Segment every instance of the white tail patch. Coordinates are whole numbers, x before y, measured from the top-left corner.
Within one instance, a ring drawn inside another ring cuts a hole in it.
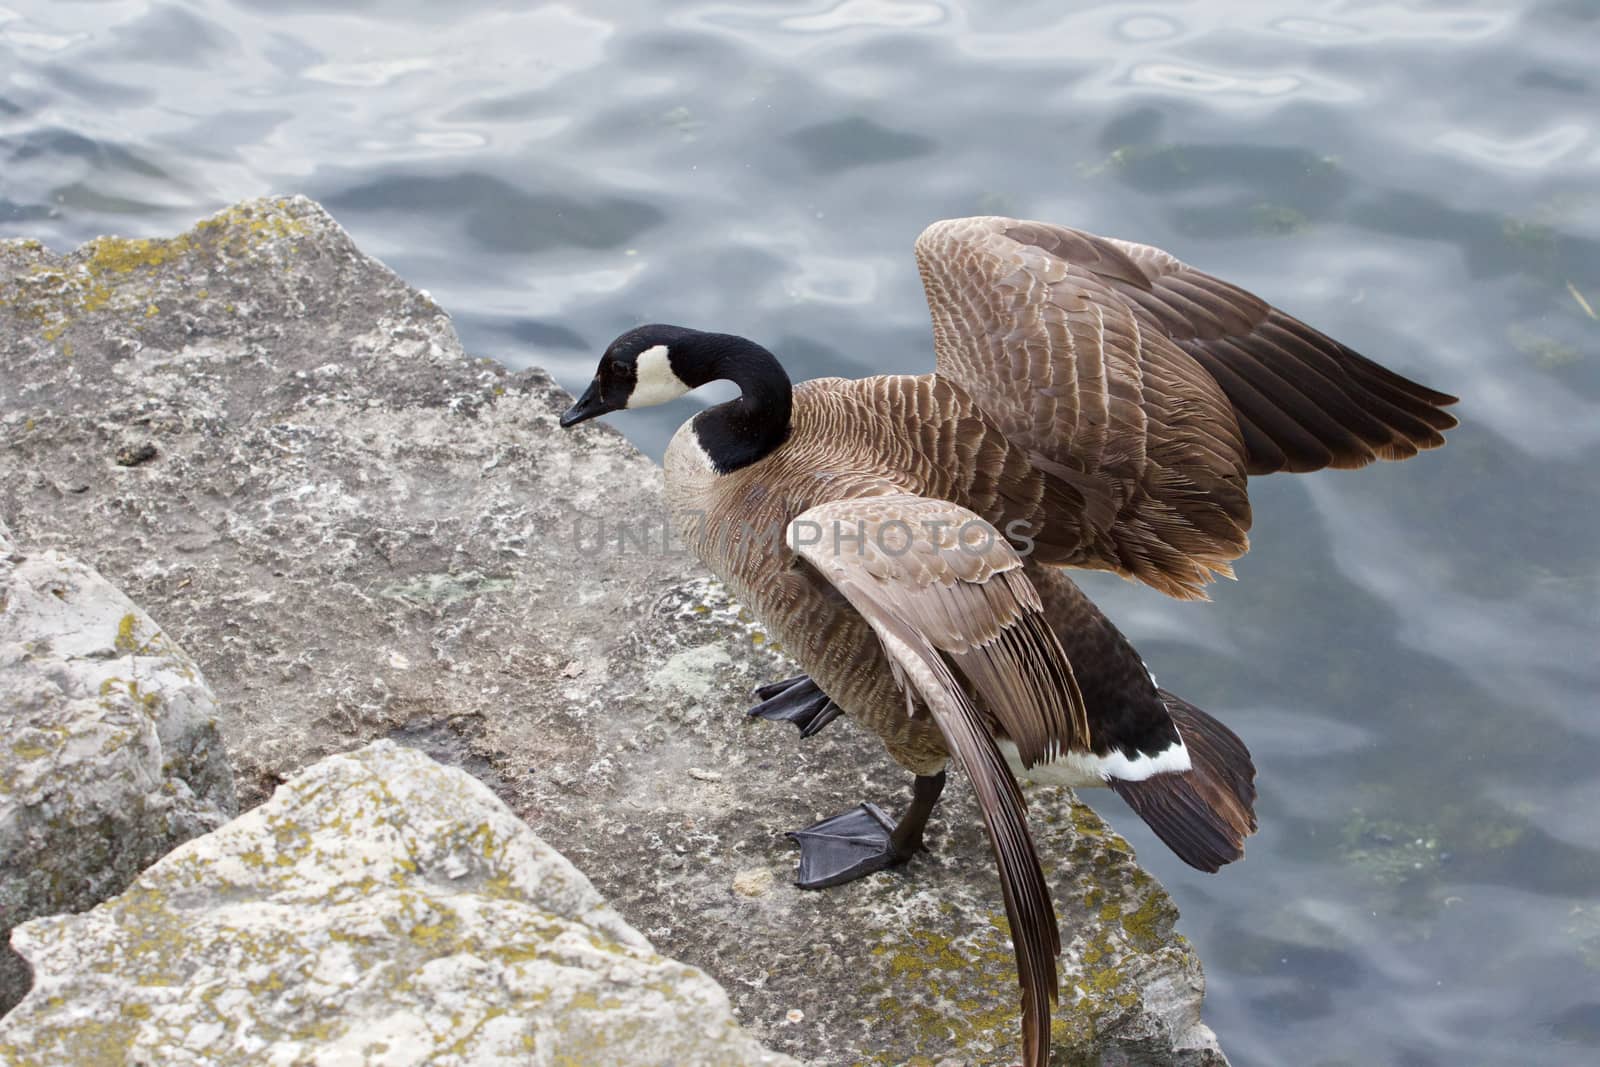
[[[1000,739],[997,743],[1013,773],[1020,780],[1030,780],[1037,783],[1078,788],[1105,786],[1109,777],[1130,781],[1141,781],[1160,773],[1189,771],[1192,766],[1189,754],[1181,738],[1156,755],[1137,754],[1131,757],[1115,750],[1104,756],[1078,751],[1064,753],[1055,760],[1028,768],[1022,766],[1015,743],[1007,739]]]

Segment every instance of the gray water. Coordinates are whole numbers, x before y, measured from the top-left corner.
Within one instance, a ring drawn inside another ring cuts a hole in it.
[[[1259,764],[1261,830],[1244,863],[1211,877],[1186,869],[1113,799],[1101,805],[1176,897],[1209,976],[1207,1016],[1237,1065],[1600,1063],[1600,538],[1600,2],[1561,0],[1520,5],[947,3],[928,0],[514,3],[0,0],[0,232],[67,248],[100,233],[159,237],[246,195],[304,191],[330,208],[360,244],[450,309],[469,350],[582,385],[611,336],[644,320],[743,332],[772,346],[798,377],[928,369],[929,329],[909,245],[928,220],[983,212],[1044,218],[1156,244],[1258,292],[1387,365],[1464,398],[1449,448],[1403,465],[1254,481],[1256,547],[1210,604],[1180,604],[1102,575],[1085,582],[1164,682],[1236,727]],[[612,421],[653,453],[694,406],[688,401]]]

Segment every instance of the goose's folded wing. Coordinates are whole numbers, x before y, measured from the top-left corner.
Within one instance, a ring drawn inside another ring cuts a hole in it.
[[[1025,802],[994,740],[997,730],[1014,741],[1026,766],[1089,743],[1084,707],[1065,655],[1043,616],[1039,597],[1023,573],[1021,560],[995,529],[973,512],[949,502],[908,495],[890,495],[825,503],[801,513],[789,526],[789,539],[797,554],[851,603],[876,632],[906,694],[926,707],[972,783],[994,849],[1019,966],[1026,1063],[1040,1066],[1048,1060],[1050,1004],[1056,1001],[1059,934],[1045,881],[1025,818]]]

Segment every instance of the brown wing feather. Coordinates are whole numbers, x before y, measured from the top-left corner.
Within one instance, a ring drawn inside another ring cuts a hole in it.
[[[891,615],[867,616],[901,674],[928,707],[946,741],[971,781],[996,859],[1004,902],[1013,940],[1022,997],[1024,1067],[1046,1067],[1049,1059],[1051,1006],[1058,1002],[1060,937],[1049,892],[1025,816],[1025,801],[979,712],[935,652],[909,625]]]
[[[1247,549],[1250,514],[1245,485],[1245,443],[1227,397],[1211,375],[1116,293],[1108,280],[1075,262],[1088,257],[1113,274],[1137,276],[1137,265],[1123,257],[1109,262],[1083,236],[1064,230],[1067,241],[1043,247],[1006,231],[1015,220],[976,218],[935,223],[918,239],[917,254],[933,318],[938,375],[959,383],[1014,441],[1035,452],[1047,470],[1072,472],[1108,502],[1072,564],[1116,570],[1176,596],[1201,596],[1201,587]]]
[[[1232,403],[1269,437],[1272,448],[1249,454],[1249,474],[1362,466],[1376,459],[1402,459],[1445,443],[1442,433],[1458,423],[1444,408],[1457,398],[1415,383],[1377,364],[1238,287],[1190,267],[1161,249],[1031,222],[1006,231],[1011,237],[1082,254],[1081,264],[1104,279],[1118,295],[1138,308],[1140,315],[1203,364],[1216,377]]]
[[[1110,568],[1178,596],[1200,596],[1200,587],[1248,548],[1247,474],[1360,466],[1377,459],[1401,459],[1440,444],[1456,420],[1441,408],[1456,400],[1389,371],[1239,288],[1189,267],[1161,250],[1044,223],[981,216],[935,223],[918,238],[917,255],[932,313],[939,374],[960,383],[1011,435],[1050,463],[1098,480],[1114,502],[1114,520],[1087,541],[1075,564]]]
[[[1024,800],[996,744],[996,730],[1013,739],[1026,766],[1049,759],[1065,749],[1088,747],[1085,709],[1071,670],[1017,554],[975,512],[947,502],[907,494],[835,501],[806,510],[790,524],[790,541],[802,558],[849,600],[876,632],[902,686],[925,705],[973,785],[996,858],[1017,958],[1022,996],[1025,1064],[1042,1067],[1049,1061],[1050,1006],[1057,1000],[1059,935],[1048,890],[1026,821]],[[975,704],[968,688],[984,703]]]
[[[1065,654],[1043,614],[1039,596],[1025,575],[1021,558],[995,528],[971,510],[954,503],[906,494],[888,494],[823,503],[797,515],[790,525],[792,544],[823,576],[849,596],[844,580],[869,591],[875,610],[903,620],[952,663],[981,698],[995,730],[1015,742],[1025,767],[1088,746],[1089,733],[1083,701]]]

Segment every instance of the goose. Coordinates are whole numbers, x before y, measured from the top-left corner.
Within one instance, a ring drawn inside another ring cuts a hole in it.
[[[994,853],[1018,965],[1024,1064],[1045,1067],[1061,942],[1018,780],[1113,788],[1182,860],[1207,872],[1240,858],[1256,823],[1253,761],[1244,743],[1216,718],[1158,686],[1134,647],[1067,577],[1066,568],[1106,569],[1180,598],[1196,598],[1248,548],[1247,477],[1400,460],[1443,444],[1454,399],[1387,370],[1240,288],[1192,268],[1160,249],[1041,222],[980,216],[932,223],[914,246],[933,321],[934,373],[793,383],[770,351],[743,337],[661,324],[637,326],[609,344],[587,389],[559,422],[567,428],[609,412],[662,404],[717,379],[733,381],[740,397],[702,410],[678,429],[664,456],[666,501],[679,535],[807,672],[759,689],[752,715],[794,722],[807,737],[841,715],[871,730],[913,778],[910,805],[897,820],[870,802],[793,834],[801,848],[797,885],[823,889],[906,861],[919,850],[953,756],[973,788]]]

